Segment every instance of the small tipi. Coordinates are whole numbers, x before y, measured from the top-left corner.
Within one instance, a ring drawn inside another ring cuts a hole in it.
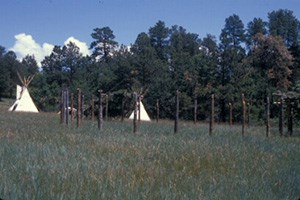
[[[34,76],[30,76],[26,79],[27,78],[22,79],[18,72],[18,76],[23,86],[22,87],[18,85],[17,84],[16,95],[16,100],[13,105],[9,108],[9,111],[22,112],[30,112],[37,113],[39,112],[34,103],[28,91],[28,86],[32,80]]]
[[[137,118],[138,120],[140,116],[140,120],[145,121],[151,121],[151,120],[145,109],[144,105],[143,104],[141,100],[140,103],[140,114],[138,109],[137,114]],[[130,119],[134,119],[134,111],[133,111],[129,118]]]

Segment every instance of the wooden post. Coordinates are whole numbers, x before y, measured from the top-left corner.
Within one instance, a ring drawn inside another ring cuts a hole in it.
[[[106,94],[105,97],[105,121],[108,121],[108,109],[109,101],[108,103],[109,99],[109,94]]]
[[[81,125],[81,91],[78,87],[77,90],[77,94],[78,98],[77,107],[77,127],[78,129]]]
[[[246,111],[246,105],[245,101],[244,94],[242,94],[242,134],[244,137],[245,125]]]
[[[94,120],[94,111],[95,107],[94,102],[95,104],[94,95],[92,95],[92,100],[91,113],[91,117],[93,122]]]
[[[292,104],[291,99],[288,99],[287,109],[288,119],[288,135],[291,136],[293,135],[293,117]]]
[[[64,122],[64,92],[62,89],[61,93],[60,108],[60,124],[63,124]]]
[[[71,121],[73,121],[74,115],[74,111],[73,113],[74,109],[74,95],[75,94],[71,93]]]
[[[136,92],[133,93],[134,101],[134,112],[133,127],[133,133],[137,133],[137,108],[138,110],[137,105],[138,101],[137,94]]]
[[[251,104],[249,103],[247,103],[248,107],[247,118],[247,126],[250,127],[250,108]]]
[[[269,137],[270,133],[270,101],[269,97],[267,97],[266,102],[266,137]]]
[[[63,105],[62,103],[63,108],[62,106],[63,118],[63,123],[66,123],[66,91],[64,88],[62,96],[63,95],[62,97],[63,99]]]
[[[179,115],[179,92],[177,89],[176,93],[175,102],[176,106],[175,115],[174,132],[175,133],[179,132],[178,131],[178,127]]]
[[[99,92],[99,105],[98,110],[99,108],[98,113],[98,129],[101,131],[103,127],[103,109],[102,102],[103,104],[102,100],[103,102],[102,97],[102,90],[97,91]]]
[[[69,122],[69,93],[68,89],[66,89],[65,100],[66,104],[65,102],[65,109],[66,123],[68,126]]]
[[[229,113],[230,111],[229,116],[229,124],[231,128],[233,124],[233,118],[232,120],[233,116],[233,110],[232,105],[233,104],[229,103]]]
[[[121,115],[121,120],[123,123],[124,119],[124,113],[125,99],[125,95],[123,94],[122,98],[122,102]]]
[[[141,95],[138,95],[137,110],[138,108],[138,117],[137,115],[138,119],[138,123],[140,124],[141,118],[141,105],[140,107],[141,103],[141,97],[142,99]]]
[[[159,99],[157,99],[156,102],[156,122],[158,122],[159,118]]]
[[[194,98],[194,124],[198,123],[197,122],[197,106],[198,106],[197,102],[197,98]]]
[[[214,123],[214,94],[212,94],[211,97],[211,113],[209,127],[209,135],[213,135],[212,134]]]
[[[284,100],[282,96],[280,98],[280,106],[279,121],[279,132],[280,136],[283,136],[283,128],[284,124],[283,126],[284,120]]]
[[[84,97],[85,99],[84,95],[81,95],[81,121],[83,119],[84,111]]]

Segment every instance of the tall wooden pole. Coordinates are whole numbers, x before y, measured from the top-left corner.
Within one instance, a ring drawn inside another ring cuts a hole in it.
[[[92,101],[91,114],[92,121],[94,121],[94,113],[95,107],[94,103],[95,103],[94,95],[92,95]]]
[[[212,134],[214,123],[214,100],[215,102],[214,98],[214,94],[212,94],[211,97],[211,113],[209,127],[209,135],[213,135]]]
[[[247,118],[247,126],[250,127],[250,110],[251,112],[250,108],[251,104],[249,103],[247,103],[248,107]]]
[[[267,97],[266,102],[266,137],[269,137],[270,133],[270,101],[269,97]]]
[[[69,122],[69,91],[70,90],[66,89],[66,94],[65,99],[66,103],[65,107],[66,111],[65,109],[66,123],[68,126]]]
[[[197,106],[198,106],[197,102],[197,98],[194,98],[194,124],[198,123],[197,122]]]
[[[63,124],[64,122],[64,90],[62,90],[61,93],[60,108],[60,123]]]
[[[77,107],[77,127],[78,129],[81,125],[81,91],[78,87],[77,90],[77,94],[78,98]]]
[[[178,128],[179,114],[179,92],[177,89],[176,93],[175,102],[176,106],[175,117],[174,129],[174,133],[177,133],[178,132]]]
[[[233,116],[233,112],[232,103],[229,103],[229,124],[231,128],[233,124],[233,118],[232,120]]]
[[[245,101],[244,94],[242,94],[242,134],[244,137],[245,125],[246,111],[246,105]]]
[[[84,105],[85,97],[82,93],[81,98],[81,121],[83,119],[84,111]]]
[[[159,99],[157,99],[156,102],[156,122],[158,122],[159,118]]]
[[[103,104],[102,95],[103,97],[102,92],[102,90],[97,91],[99,92],[99,103],[98,110],[99,108],[98,113],[98,129],[101,131],[103,127],[103,107],[102,102]]]
[[[123,123],[124,119],[124,113],[125,99],[125,95],[123,94],[122,98],[122,102],[121,115],[121,120]]]
[[[71,123],[73,121],[74,115],[74,95],[75,94],[71,93]]]
[[[137,109],[138,109],[137,105],[138,101],[137,94],[136,92],[133,93],[134,101],[134,112],[133,127],[133,133],[137,133]]]
[[[280,106],[279,121],[279,132],[280,136],[283,136],[283,128],[284,124],[283,126],[284,120],[284,100],[282,96],[281,95],[280,102]]]
[[[105,97],[105,121],[108,121],[108,112],[109,98],[109,94],[106,94]]]
[[[138,95],[138,100],[137,105],[138,109],[137,107],[138,111],[138,122],[140,125],[141,117],[141,100],[142,96],[140,95]]]
[[[288,135],[291,136],[293,135],[293,117],[292,106],[291,99],[288,99],[287,104],[288,102],[287,106],[288,122]]]

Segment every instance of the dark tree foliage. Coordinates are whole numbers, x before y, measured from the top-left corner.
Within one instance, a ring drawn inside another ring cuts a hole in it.
[[[91,56],[83,56],[74,42],[63,46],[55,46],[51,54],[42,61],[40,70],[33,55],[28,55],[20,63],[13,52],[6,52],[5,48],[0,46],[0,97],[13,97],[15,93],[15,85],[17,81],[17,70],[23,75],[36,74],[31,86],[31,91],[39,108],[45,111],[57,111],[59,107],[59,100],[62,88],[68,87],[71,93],[75,94],[77,88],[81,88],[85,97],[86,105],[90,104],[93,94],[97,102],[99,88],[109,96],[110,101],[109,112],[111,117],[120,117],[123,103],[127,114],[131,113],[133,104],[132,93],[136,92],[144,96],[143,102],[148,112],[153,119],[156,114],[156,101],[160,102],[160,117],[174,119],[176,90],[180,90],[180,119],[193,120],[193,110],[194,100],[198,100],[198,109],[197,118],[202,120],[209,119],[210,95],[215,93],[216,120],[223,122],[227,121],[230,102],[233,108],[235,122],[241,121],[241,94],[244,94],[247,104],[251,105],[251,118],[259,120],[263,118],[264,102],[265,95],[271,95],[279,90],[283,92],[300,92],[300,59],[299,36],[299,22],[290,10],[278,10],[269,13],[269,19],[268,23],[259,18],[255,18],[247,24],[246,28],[238,15],[234,14],[225,19],[225,23],[218,40],[212,35],[208,34],[203,38],[199,38],[198,34],[189,32],[183,26],[175,25],[167,27],[164,21],[159,21],[147,30],[139,34],[134,42],[130,47],[118,44],[112,31],[109,27],[95,28],[91,35],[93,40],[90,47],[93,52]],[[271,105],[271,116],[275,108]],[[87,109],[90,114],[91,109],[88,105]]]
[[[35,59],[34,55],[28,55],[26,56],[22,59],[22,60],[21,64],[23,65],[22,69],[22,73],[24,76],[35,75],[39,71],[37,63]]]
[[[295,45],[299,42],[300,26],[299,20],[294,16],[292,11],[290,10],[285,10],[282,9],[268,13],[269,23],[269,29],[270,35],[275,36],[280,36],[284,41],[287,46],[290,47],[293,45]]]
[[[264,86],[264,88],[270,91],[275,90],[281,90],[285,92],[291,85],[290,76],[291,78],[293,62],[293,58],[291,54],[288,50],[280,36],[265,36],[261,34],[257,34],[255,38],[256,44],[252,50],[251,56],[248,57],[249,61],[259,72],[266,83]]]
[[[108,27],[104,27],[102,28],[95,28],[93,33],[91,35],[94,40],[91,44],[89,48],[93,50],[93,56],[101,61],[104,60],[102,61],[108,62],[108,61],[115,49],[118,44],[115,40],[114,42],[115,36],[112,30]]]
[[[218,90],[219,94],[217,101],[219,102],[220,108],[219,116],[221,121],[225,122],[228,111],[226,104],[226,102],[231,102],[238,101],[239,96],[237,89],[240,83],[237,76],[241,70],[239,68],[242,61],[245,56],[245,49],[241,46],[244,44],[246,36],[245,33],[244,25],[239,16],[234,14],[225,19],[225,25],[221,32],[220,39],[221,43],[220,44],[221,58],[218,72],[219,86]]]
[[[247,26],[246,41],[248,48],[251,49],[251,48],[254,44],[254,37],[259,33],[266,35],[267,33],[267,22],[265,22],[260,18],[255,18],[250,22],[249,22]]]
[[[155,49],[157,53],[158,59],[165,60],[169,59],[168,58],[168,46],[169,32],[169,28],[166,27],[164,22],[163,21],[159,21],[154,25],[156,26],[152,27],[149,29],[149,33],[151,44]]]

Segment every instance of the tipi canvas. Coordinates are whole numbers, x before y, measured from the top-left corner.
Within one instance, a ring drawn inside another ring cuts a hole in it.
[[[140,115],[140,119],[140,120],[145,121],[151,121],[150,117],[148,115],[142,102],[140,102],[140,114],[139,113],[139,109],[137,112],[137,118],[138,120]],[[134,111],[133,111],[129,118],[130,119],[134,119]]]
[[[9,111],[24,112],[30,112],[37,113],[39,112],[34,103],[29,93],[27,88],[33,77],[28,78],[30,79],[24,79],[20,81],[24,84],[23,85],[22,87],[18,85],[17,84],[16,95],[16,100],[14,104],[9,108]],[[20,76],[19,77],[20,79]]]

